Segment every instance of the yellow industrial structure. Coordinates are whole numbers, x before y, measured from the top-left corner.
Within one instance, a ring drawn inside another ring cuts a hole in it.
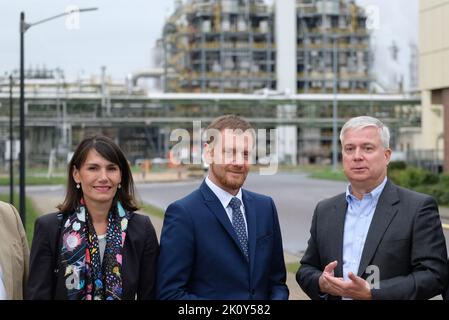
[[[159,62],[165,69],[165,90],[171,92],[240,92],[249,93],[262,89],[276,89],[276,43],[274,25],[274,7],[268,5],[262,0],[188,0],[184,2],[178,1],[174,12],[166,21],[161,39],[157,44],[163,57]],[[359,93],[368,92],[371,80],[370,36],[365,26],[366,18],[364,11],[353,2],[342,0],[296,0],[297,23],[290,28],[297,28],[297,93],[328,93],[332,91],[334,76],[338,78],[338,92]],[[334,75],[333,58],[336,57],[338,74]]]
[[[442,160],[444,155],[444,170],[449,172],[449,38],[446,33],[449,27],[449,0],[420,0],[420,87],[422,91],[422,133],[411,147],[431,155],[428,157],[438,162]]]

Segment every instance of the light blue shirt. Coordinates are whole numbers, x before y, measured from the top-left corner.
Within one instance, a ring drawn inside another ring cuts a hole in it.
[[[382,183],[369,193],[368,194],[364,194],[361,200],[357,199],[352,193],[352,190],[350,184],[347,188],[346,193],[346,200],[348,204],[344,226],[343,249],[343,276],[345,280],[348,280],[348,273],[352,272],[357,275],[363,250],[370,225],[380,196],[384,188],[388,178],[385,178]]]
[[[205,182],[207,185],[217,197],[225,210],[229,219],[230,219],[232,225],[232,209],[229,205],[230,202],[234,196],[221,188],[214,183],[208,178],[210,177],[206,177]],[[236,196],[241,202],[241,204],[240,209],[243,215],[244,220],[247,234],[248,234],[246,217],[245,215],[245,211],[243,203],[242,194],[242,189],[240,188]]]

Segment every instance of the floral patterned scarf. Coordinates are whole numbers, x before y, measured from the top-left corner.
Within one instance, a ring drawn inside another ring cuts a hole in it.
[[[69,300],[120,300],[122,296],[122,251],[126,235],[129,215],[125,211],[120,203],[108,214],[108,223],[106,239],[106,246],[102,264],[101,261],[98,239],[94,228],[86,207],[83,202],[76,212],[70,214],[64,225],[62,232],[61,265],[64,272],[64,278]]]

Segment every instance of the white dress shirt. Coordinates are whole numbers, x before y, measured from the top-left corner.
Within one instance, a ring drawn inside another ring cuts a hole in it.
[[[6,290],[4,286],[3,279],[3,271],[1,265],[0,266],[0,300],[6,300],[7,296],[6,295]]]
[[[234,196],[226,191],[219,187],[208,178],[210,177],[206,177],[205,181],[207,185],[217,197],[221,203],[226,212],[231,223],[232,225],[232,209],[229,205],[230,202]],[[241,204],[240,209],[243,215],[244,223],[245,221],[246,233],[248,234],[247,222],[246,220],[245,211],[242,198],[242,192],[241,187],[238,192],[235,196],[236,197],[241,201]]]

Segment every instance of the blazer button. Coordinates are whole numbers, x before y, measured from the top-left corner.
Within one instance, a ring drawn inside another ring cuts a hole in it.
[[[251,291],[251,295],[255,295],[255,290],[253,288]]]

